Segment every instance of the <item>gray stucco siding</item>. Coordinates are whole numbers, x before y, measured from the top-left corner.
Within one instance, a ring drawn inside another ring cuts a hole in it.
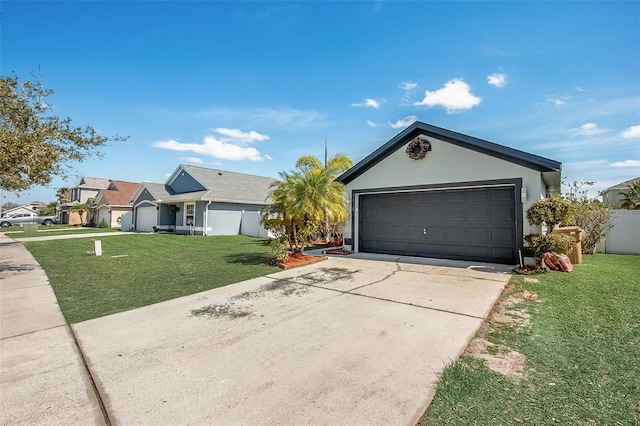
[[[173,192],[177,194],[201,191],[208,189],[204,187],[200,184],[190,175],[186,171],[181,171],[177,177],[173,181],[169,186]]]

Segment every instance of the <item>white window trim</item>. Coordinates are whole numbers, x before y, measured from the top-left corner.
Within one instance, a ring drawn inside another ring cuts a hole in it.
[[[189,226],[187,223],[187,216],[188,206],[193,206],[193,214],[188,216],[192,216],[193,220],[193,222],[191,226],[195,226],[196,210],[196,205],[195,201],[190,203],[185,203],[184,206],[184,213],[183,222],[184,226]]]

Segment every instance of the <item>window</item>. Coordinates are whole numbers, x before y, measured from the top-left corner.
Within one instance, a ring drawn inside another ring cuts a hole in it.
[[[194,226],[195,224],[195,203],[187,203],[189,204],[185,204],[185,225],[188,226]]]

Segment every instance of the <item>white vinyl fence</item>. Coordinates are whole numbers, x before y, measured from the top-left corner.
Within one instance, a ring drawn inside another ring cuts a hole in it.
[[[260,221],[262,216],[260,212],[254,211],[246,211],[242,210],[242,216],[240,232],[241,235],[246,235],[254,237],[266,238],[270,236],[268,231],[261,225]]]
[[[604,252],[615,254],[640,254],[640,210],[628,210],[616,209],[612,211],[612,217],[610,223],[614,226],[611,230],[605,234],[604,243]]]

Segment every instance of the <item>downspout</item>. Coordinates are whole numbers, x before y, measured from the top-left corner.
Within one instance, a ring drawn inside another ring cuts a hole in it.
[[[209,200],[205,207],[203,214],[203,225],[204,223],[203,231],[203,236],[207,236],[208,220],[208,208],[209,206],[212,202],[212,200]]]

